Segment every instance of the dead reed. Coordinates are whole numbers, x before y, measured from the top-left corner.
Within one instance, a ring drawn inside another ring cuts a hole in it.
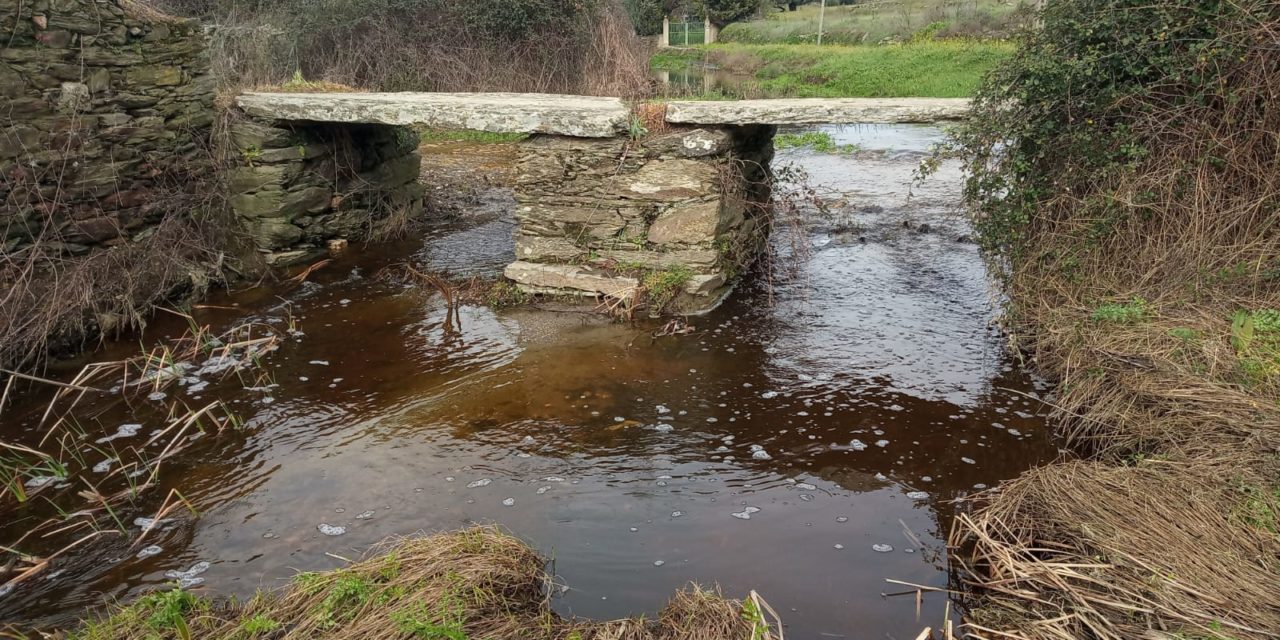
[[[129,537],[125,512],[138,512],[146,496],[158,486],[162,468],[202,436],[241,426],[237,417],[218,399],[194,406],[177,399],[165,402],[162,414],[152,417],[155,403],[168,397],[165,391],[179,383],[213,382],[236,375],[245,386],[259,386],[265,382],[261,359],[276,348],[279,338],[274,330],[256,325],[240,325],[217,336],[185,315],[191,326],[187,334],[128,359],[89,364],[66,383],[10,372],[0,399],[0,416],[18,385],[46,384],[57,389],[37,420],[44,434],[39,441],[26,444],[0,441],[0,517],[27,523],[8,532],[17,537],[0,545],[6,560],[0,567],[0,589],[12,588],[49,568],[55,559],[64,565],[76,561],[66,555],[102,536]],[[102,434],[91,425],[107,410],[122,406],[133,415],[148,414],[149,422],[162,424],[150,434],[139,435],[143,423],[125,425],[116,434]],[[170,489],[139,535],[132,537],[131,548],[146,537],[154,523],[181,509],[195,510],[177,489]],[[124,437],[140,444],[118,445],[115,440]]]

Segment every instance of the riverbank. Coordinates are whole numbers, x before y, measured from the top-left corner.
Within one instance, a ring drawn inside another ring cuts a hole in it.
[[[692,90],[701,98],[850,97],[925,97],[954,98],[971,96],[984,74],[1015,51],[1014,43],[1000,41],[931,40],[901,44],[849,46],[718,44],[694,48],[659,50],[650,61],[655,71],[702,72],[721,76],[723,89],[708,95],[700,85]]]
[[[1018,347],[1059,386],[1055,412],[1074,454],[1068,461],[1036,469],[978,499],[976,512],[961,515],[952,534],[963,581],[977,590],[969,628],[978,638],[1089,638],[1117,640],[1146,637],[1270,640],[1280,628],[1280,270],[1275,157],[1280,114],[1272,97],[1280,88],[1271,42],[1280,28],[1272,3],[1251,2],[1205,11],[1200,3],[1175,1],[1150,14],[1091,2],[1050,2],[1042,28],[977,93],[974,116],[959,132],[958,145],[973,175],[967,190],[980,240],[1009,297],[1007,321]],[[1118,48],[1115,56],[1092,56],[1099,41],[1161,43],[1152,47]]]
[[[560,617],[548,608],[549,591],[555,587],[555,577],[546,571],[548,562],[518,540],[494,527],[391,540],[377,548],[375,555],[334,571],[298,573],[282,591],[261,592],[245,602],[218,602],[181,588],[148,595],[70,634],[72,640],[126,640],[190,638],[213,640],[248,640],[254,638],[346,639],[355,637],[454,640],[481,638],[496,640],[601,640],[619,638],[634,640],[769,640],[777,623],[766,612],[767,605],[754,593],[744,601],[725,600],[720,594],[693,585],[677,593],[656,617],[596,622]]]

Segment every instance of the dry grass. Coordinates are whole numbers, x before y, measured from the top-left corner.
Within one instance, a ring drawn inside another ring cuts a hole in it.
[[[337,571],[298,574],[284,591],[261,595],[242,605],[221,606],[176,592],[148,597],[97,622],[91,622],[72,636],[84,640],[198,637],[206,640],[285,639],[410,638],[513,640],[771,640],[773,630],[757,616],[744,614],[743,604],[694,586],[677,593],[654,621],[641,618],[602,622],[563,618],[550,611],[549,601],[554,585],[543,558],[515,538],[493,527],[479,527],[456,532],[391,540],[374,549],[369,557]]]
[[[154,4],[179,14],[196,16],[212,27],[210,49],[213,72],[224,92],[238,92],[254,87],[277,87],[300,75],[317,84],[385,91],[498,91],[630,96],[647,95],[651,89],[648,73],[649,46],[636,36],[624,9],[616,1],[601,2],[598,10],[579,24],[554,24],[533,36],[513,41],[493,41],[472,31],[460,19],[462,12],[428,2],[387,3],[337,2],[318,7],[303,0],[275,3],[268,7],[239,0],[154,0]]]
[[[1280,309],[1280,175],[1276,170],[1280,124],[1280,62],[1273,49],[1280,33],[1273,22],[1262,22],[1238,38],[1249,45],[1233,68],[1220,71],[1234,99],[1182,100],[1174,77],[1138,104],[1118,106],[1134,114],[1129,124],[1149,141],[1148,153],[1137,167],[1063,193],[1040,207],[1008,268],[1013,329],[1040,369],[1060,380],[1057,412],[1072,446],[1092,459],[1038,469],[979,499],[976,513],[958,519],[952,537],[965,579],[982,590],[969,631],[980,638],[1252,638],[1280,638],[1280,353],[1275,330],[1263,322],[1266,311]]]

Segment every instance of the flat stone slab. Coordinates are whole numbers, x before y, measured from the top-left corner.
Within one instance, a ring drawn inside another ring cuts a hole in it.
[[[734,125],[881,124],[908,123],[927,123],[960,120],[966,117],[970,104],[969,99],[911,98],[855,98],[835,99],[816,98],[812,99],[772,99],[729,101],[678,101],[667,104],[666,121],[675,124]]]
[[[539,133],[591,138],[612,137],[628,129],[631,110],[620,98],[510,93],[399,93],[248,93],[237,97],[237,105],[249,115],[277,120],[400,125],[420,124],[439,129],[462,129],[506,133]]]
[[[634,278],[608,275],[588,266],[555,264],[546,264],[518,261],[508,265],[504,270],[505,277],[534,292],[575,293],[590,295],[598,294],[621,299],[628,299],[633,296],[640,283]]]

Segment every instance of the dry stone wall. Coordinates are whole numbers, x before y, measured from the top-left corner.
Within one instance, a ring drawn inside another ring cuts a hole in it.
[[[417,150],[419,137],[406,127],[365,124],[307,124],[244,119],[229,127],[236,157],[229,176],[230,205],[271,264],[288,264],[306,260],[322,250],[327,240],[361,238],[382,218],[390,215],[415,216],[422,210],[424,188],[418,181],[422,162]]]
[[[686,129],[634,140],[623,137],[596,139],[544,135],[532,137],[522,144],[516,183],[518,231],[515,243],[517,261],[504,274],[531,292],[569,292],[625,299],[636,295],[649,274],[666,272],[685,275],[683,290],[666,311],[694,313],[712,308],[726,296],[743,264],[756,253],[763,237],[756,214],[767,195],[767,171],[773,152],[773,126]]]
[[[180,174],[208,172],[207,140],[213,119],[214,82],[210,78],[203,34],[195,23],[159,16],[125,0],[0,0],[0,171],[0,256],[20,253],[39,237],[47,249],[75,256],[138,238],[173,210],[172,199],[164,196],[188,184]]]

